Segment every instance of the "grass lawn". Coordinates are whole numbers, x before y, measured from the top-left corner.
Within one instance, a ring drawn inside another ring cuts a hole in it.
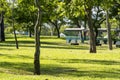
[[[42,75],[38,76],[33,75],[33,71],[34,71],[33,67],[34,47],[34,38],[30,38],[26,36],[18,36],[19,43],[19,47],[18,51],[15,47],[15,43],[14,40],[13,35],[6,35],[6,42],[0,42],[0,80],[120,80],[120,48],[115,48],[111,51],[108,50],[107,45],[98,46],[97,49],[97,54],[90,54],[89,51],[89,46],[88,44],[72,45],[66,44],[66,41],[63,39],[59,39],[55,37],[41,37],[41,58],[40,56],[41,64],[41,74]]]

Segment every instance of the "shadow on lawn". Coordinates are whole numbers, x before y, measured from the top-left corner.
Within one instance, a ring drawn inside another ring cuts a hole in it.
[[[34,47],[34,41],[18,41],[19,48],[20,47]],[[15,47],[15,41],[6,41],[4,42],[0,42],[0,46],[11,47]]]
[[[41,74],[44,75],[60,76],[66,76],[81,77],[86,77],[84,76],[95,78],[112,78],[119,79],[120,77],[119,72],[115,71],[93,71],[89,70],[91,71],[81,70],[81,71],[74,68],[59,66],[61,65],[46,64],[41,64]],[[31,63],[20,63],[6,62],[0,62],[0,68],[10,69],[8,70],[13,71],[16,69],[19,70],[16,72],[12,73],[15,74],[17,73],[19,75],[24,73],[19,73],[17,72],[19,71],[21,70],[29,72],[31,74],[25,74],[28,75],[32,75],[33,73],[33,64]]]
[[[74,68],[69,67],[65,67],[58,65],[50,65],[42,64],[41,66],[42,74],[45,75],[60,76],[64,76],[64,75],[68,76],[79,77],[86,77],[84,76],[95,78],[114,78],[119,79],[120,77],[119,73],[116,69],[116,72],[112,71],[90,71],[92,70],[88,71],[82,70],[81,71]]]
[[[15,50],[11,48],[6,48],[0,47],[0,50]]]
[[[84,59],[61,59],[63,60],[58,60],[58,62],[65,63],[82,63],[91,64],[95,64],[108,65],[120,65],[120,62],[116,61],[112,61],[108,60],[110,61],[106,60],[98,60]]]
[[[9,70],[9,73],[12,74],[16,74],[20,75],[23,74],[28,74],[26,73],[23,72],[28,72],[30,73],[31,72],[33,72],[33,65],[29,63],[23,63],[17,62],[19,63],[11,62],[0,62],[0,68],[3,68]],[[0,72],[7,73],[3,71],[2,71]],[[20,71],[24,71],[22,72]]]
[[[20,41],[22,40],[18,41],[19,44],[34,44],[34,41],[28,41],[26,40],[22,41],[24,40]],[[15,44],[15,41],[4,41],[6,42],[2,42],[0,43],[9,44]]]
[[[87,50],[90,49],[86,46],[80,46],[74,45],[76,46],[66,44],[64,43],[50,42],[43,42],[42,40],[41,45],[42,45],[41,48],[48,48],[61,49],[78,49]],[[19,48],[20,47],[34,47],[34,41],[18,41]],[[15,47],[15,41],[4,41],[6,42],[2,42],[1,41],[0,46],[11,47]],[[45,43],[46,45],[47,46],[44,45]],[[1,49],[1,48],[0,47],[0,49]],[[7,49],[7,48],[6,47],[6,49]]]
[[[17,35],[16,34],[17,38],[21,38],[25,39],[26,38],[30,38],[28,36],[24,35]],[[14,39],[14,35],[5,35],[5,39]],[[32,36],[31,40],[33,38],[34,39]]]
[[[60,49],[72,49],[76,50],[74,49],[81,50],[88,50],[89,48],[85,46],[81,46],[77,47],[73,46],[75,47],[71,46],[41,46],[41,48],[47,48]]]
[[[84,76],[95,78],[118,78],[119,80],[120,77],[119,72],[109,71],[90,71],[92,70],[88,71],[82,70],[80,71],[74,68],[66,67],[61,67],[57,65],[58,66],[54,65],[41,65],[42,69],[41,67],[42,73],[42,74],[47,75],[60,76],[64,76],[64,75],[68,76],[81,77],[86,77]]]
[[[57,38],[57,36],[42,36],[39,38],[44,39],[66,39],[64,38],[60,37],[62,38]],[[17,35],[17,38],[24,38],[22,39],[27,38],[34,39],[34,37],[35,36],[29,37],[26,35]],[[14,39],[14,35],[6,35],[5,38],[8,39]]]
[[[13,54],[15,55],[9,54],[1,54],[0,52],[0,57],[8,58],[13,59],[13,58],[22,59],[32,59],[34,58],[29,56],[23,55],[17,55]]]
[[[70,45],[65,43],[53,42],[47,42],[41,41],[41,48],[49,48],[62,49],[72,49],[85,50],[89,50],[89,46],[83,45],[84,44],[80,45],[82,44],[78,45]],[[18,42],[19,47],[34,47],[34,41],[21,40],[19,41]],[[15,47],[15,41],[7,41],[3,42],[0,42],[0,46],[11,47]],[[106,50],[107,47],[105,46],[101,46],[103,47],[98,47],[97,50]],[[53,36],[53,38],[54,38],[54,37]],[[6,47],[6,49],[7,49],[7,48]]]
[[[34,44],[36,42],[32,41],[22,40],[23,41],[19,40],[18,43],[21,44],[25,44],[23,45],[28,44]],[[41,41],[41,44],[54,45],[61,45],[61,43],[53,42],[45,42]],[[12,44],[10,45],[14,44],[15,46],[15,41],[7,41],[3,42],[0,42],[1,43],[3,44],[0,44],[4,46],[6,44]],[[64,43],[64,45],[65,45],[65,44]]]

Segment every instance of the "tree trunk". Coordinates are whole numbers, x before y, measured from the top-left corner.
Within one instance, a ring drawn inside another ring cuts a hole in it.
[[[14,35],[16,45],[16,49],[19,49],[17,38],[15,30],[14,21],[14,17],[13,13],[14,9],[14,2],[13,0],[12,11],[12,24]]]
[[[84,43],[83,31],[81,31],[81,43]]]
[[[97,39],[98,35],[98,30],[96,26],[94,26],[95,28],[95,36],[96,46],[98,43]]]
[[[80,34],[81,39],[81,43],[84,43],[84,38],[83,31],[80,32],[81,36]],[[78,28],[81,28],[81,24],[79,23],[82,23],[78,20],[77,19],[77,24]]]
[[[55,27],[57,31],[57,37],[60,38],[60,33],[59,28],[60,30],[58,23],[58,21],[56,19],[54,24],[54,21],[53,24]]]
[[[60,32],[57,24],[56,24],[57,36],[59,39],[60,37]]]
[[[5,37],[4,30],[4,20],[3,11],[0,16],[0,20],[1,18],[0,23],[0,41],[5,41]]]
[[[34,74],[36,75],[40,75],[40,59],[39,61],[40,57],[40,33],[41,19],[41,10],[40,5],[38,0],[35,0],[36,4],[36,5],[38,8],[37,20],[34,28],[35,36],[35,48],[34,61]]]
[[[0,42],[1,40],[1,22],[0,24]]]
[[[12,23],[14,35],[16,45],[16,49],[19,49],[17,38],[15,30],[14,21],[13,19],[13,23]]]
[[[61,28],[59,28],[57,20],[54,22],[52,22],[49,18],[49,22],[53,24],[55,27],[57,31],[57,37],[60,38],[60,32],[59,29]]]
[[[39,25],[38,19],[35,27],[35,48],[34,61],[34,74],[36,75],[40,75],[40,60],[39,62],[40,56],[40,34],[39,27],[38,23]],[[39,17],[38,16],[38,18],[39,18]]]
[[[107,28],[108,40],[109,50],[112,50],[112,45],[111,32],[111,27],[109,21],[109,14],[107,10],[106,12],[106,24]]]
[[[30,26],[29,29],[29,37],[32,37],[32,32]]]
[[[92,19],[91,15],[92,15],[91,9],[92,8],[88,9],[87,13],[88,17],[88,23],[90,36],[90,53],[96,53],[96,44],[94,32],[93,28]]]
[[[87,18],[85,14],[84,21],[85,19],[84,23],[84,27],[86,30]],[[86,35],[87,31],[84,31],[84,40],[86,40]]]

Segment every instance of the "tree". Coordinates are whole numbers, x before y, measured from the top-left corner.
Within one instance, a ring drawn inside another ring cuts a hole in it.
[[[74,2],[72,2],[74,7],[74,4],[78,9],[80,12],[84,12],[84,11],[86,12],[82,14],[85,16],[86,14],[88,21],[89,33],[90,37],[89,35],[90,39],[90,53],[96,53],[96,46],[95,37],[93,24],[92,17],[92,10],[93,6],[95,6],[97,2],[97,0],[96,1],[84,0],[79,1],[77,0],[71,0]],[[78,12],[78,11],[77,10],[77,12]]]
[[[105,20],[106,19],[104,15],[103,11],[100,6],[100,3],[97,4],[99,5],[94,6],[92,15],[93,17],[93,24],[95,32],[95,36],[96,44],[97,46],[98,42],[97,39],[98,35],[99,31],[98,33],[98,28],[101,28],[101,25]]]
[[[15,0],[13,0],[12,7],[12,24],[14,35],[16,45],[16,49],[19,49],[18,42],[15,30],[14,21],[14,13],[13,15],[14,10],[14,6]]]
[[[57,31],[57,37],[60,38],[60,29],[62,24],[64,24],[63,17],[63,15],[61,15],[62,11],[61,10],[61,6],[63,6],[64,5],[62,1],[55,0],[51,1],[50,1],[44,5],[43,11],[44,13],[43,12],[44,16],[43,16],[45,21],[49,23],[50,23],[54,26],[56,31]],[[45,20],[45,19],[46,19],[47,20]]]
[[[110,15],[109,11],[112,6],[113,6],[114,0],[108,0],[104,1],[104,0],[101,2],[101,7],[105,10],[106,14],[106,21],[107,31],[108,39],[108,43],[109,47],[108,45],[110,51],[111,49],[112,51],[112,44],[111,31],[111,26],[109,20],[109,13]]]
[[[90,53],[96,53],[96,45],[95,36],[93,28],[92,16],[91,18],[92,13],[91,10],[92,10],[92,6],[90,4],[90,6],[87,4],[88,2],[85,4],[89,7],[87,8],[85,8],[87,17],[88,19],[89,32],[90,38]]]
[[[0,41],[5,41],[4,26],[4,17],[7,7],[7,2],[5,0],[1,0],[0,3]]]
[[[36,9],[34,5],[34,1],[32,0],[18,0],[18,4],[14,11],[15,11],[16,15],[15,16],[15,20],[20,24],[26,24],[26,28],[24,25],[24,29],[26,29],[29,33],[29,37],[31,37],[33,32],[34,32],[34,27],[33,27],[35,24],[35,17],[37,16],[36,13]]]
[[[95,6],[97,2],[98,1],[84,0],[68,0],[70,1],[65,0],[65,3],[69,5],[65,8],[67,8],[66,11],[66,12],[70,14],[67,15],[74,14],[72,15],[76,17],[77,16],[85,16],[88,20],[89,33],[90,37],[89,35],[90,39],[90,53],[96,53],[96,46],[95,37],[93,24],[92,17],[92,10],[93,6]]]
[[[4,30],[4,12],[1,12],[0,17],[0,41],[5,41],[5,37]]]
[[[34,74],[36,75],[40,75],[40,60],[39,62],[40,54],[40,34],[41,24],[41,20],[42,14],[41,16],[42,12],[40,2],[40,0],[35,0],[36,7],[38,8],[37,20],[34,28],[35,32],[34,30],[35,36],[35,48],[34,61]]]

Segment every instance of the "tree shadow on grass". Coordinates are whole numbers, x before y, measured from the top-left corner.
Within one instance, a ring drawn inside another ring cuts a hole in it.
[[[21,44],[34,44],[34,41],[21,40],[19,40],[18,43]],[[3,42],[0,42],[0,43],[9,44],[15,44],[15,41],[7,41]]]
[[[47,42],[41,41],[41,44],[52,45],[65,45],[68,46],[66,44],[55,42]]]
[[[0,47],[0,50],[15,50],[12,48],[6,48]]]
[[[41,74],[44,75],[59,76],[64,76],[62,77],[67,76],[80,77],[84,77],[99,78],[110,78],[119,79],[120,77],[119,72],[109,71],[93,71],[89,70],[91,71],[81,70],[81,71],[74,68],[61,66],[60,65],[48,64],[41,64]],[[26,71],[31,73],[29,74],[25,74],[28,75],[32,75],[33,73],[33,64],[31,63],[20,63],[6,62],[0,62],[0,68],[10,69],[8,70],[12,71],[15,73],[14,74],[18,75],[16,74],[20,75],[24,73],[22,73],[14,72],[14,70],[15,69],[19,70],[19,71],[21,70]]]
[[[21,59],[32,59],[34,58],[29,56],[23,55],[17,55],[13,54],[15,55],[9,54],[4,54],[0,53],[0,57],[4,57],[12,59],[14,58]]]
[[[18,46],[21,47],[34,47],[34,41],[18,41]],[[0,46],[9,47],[16,47],[15,41],[7,41],[3,42],[0,42]]]
[[[26,38],[31,38],[26,35],[17,35],[16,34],[17,38],[21,38],[25,39]],[[5,35],[5,39],[14,39],[14,35]],[[33,38],[34,40],[34,37],[30,37]]]
[[[16,74],[21,75],[24,74],[29,75],[31,74],[27,74],[33,72],[33,64],[29,63],[23,63],[17,62],[19,63],[11,62],[0,62],[0,68],[3,68],[10,71],[8,72],[11,74]],[[4,73],[7,73],[3,71],[1,71]],[[24,72],[21,72],[22,71]],[[25,72],[27,73],[24,73]]]
[[[28,45],[33,44],[33,46],[35,42],[33,41],[21,40],[23,41],[18,41],[18,42],[21,47],[21,44],[27,45],[30,44]],[[6,41],[4,42],[0,42],[1,44],[0,45],[2,46],[11,45],[15,45],[15,41]],[[41,44],[52,45],[60,45],[62,43],[52,42],[45,42],[41,41]],[[65,44],[64,43],[64,45],[65,45]]]
[[[86,77],[84,76],[95,78],[114,78],[119,79],[120,77],[119,72],[107,71],[96,71],[98,70],[94,71],[89,70],[91,71],[87,70],[89,71],[81,70],[81,71],[74,68],[67,67],[63,67],[62,65],[62,67],[58,65],[41,65],[42,74],[45,75],[60,76],[64,76],[64,75],[68,76],[79,77]]]
[[[120,65],[120,61],[112,61],[108,60],[110,61],[106,60],[98,60],[84,59],[64,59],[60,60],[56,60],[59,62],[64,63],[82,63],[91,64],[95,64],[108,65]]]
[[[51,42],[41,42],[41,44],[45,44],[47,45],[42,45],[41,48],[48,48],[61,49],[73,49],[84,50],[88,50],[89,49],[88,46],[84,46],[76,45],[69,45],[65,43]]]
[[[68,49],[81,50],[88,50],[89,48],[85,46],[74,47],[66,46],[41,46],[41,48],[47,48],[60,49]]]
[[[57,43],[57,42],[41,42],[41,44],[42,45],[41,48],[54,48],[54,49],[81,49],[81,50],[88,50],[89,49],[87,46],[77,46],[76,44],[74,47],[73,45],[69,45],[64,43]],[[19,47],[34,47],[34,41],[20,41],[18,42]],[[4,46],[4,47],[15,47],[15,42],[14,41],[6,41],[6,42],[3,42],[0,44],[0,46]],[[46,44],[46,46],[44,44]],[[8,49],[6,48],[6,49]],[[43,44],[43,45],[42,44]]]
[[[5,47],[7,47],[3,49],[7,50],[11,50],[13,49],[9,49],[11,48],[9,47],[14,48],[12,47],[16,48],[16,45],[14,44],[3,44],[1,45],[0,43],[0,47]],[[36,47],[33,45],[28,45],[22,44],[18,44],[19,48],[22,47]],[[3,48],[0,48],[1,49]]]
[[[41,36],[40,39],[61,39],[56,37],[58,36],[54,37],[56,36]]]
[[[42,44],[41,48],[48,48],[61,49],[71,49],[84,50],[89,50],[89,46],[83,45],[84,44],[80,45],[82,44],[78,45],[71,45],[64,43],[60,42],[62,43],[56,42],[46,42],[48,41],[44,42],[46,41],[41,41],[41,46]],[[34,41],[21,40],[19,41],[18,42],[19,47],[36,47],[34,45]],[[7,41],[3,42],[0,42],[0,46],[9,47],[15,47],[15,41]],[[102,46],[103,47],[98,47],[97,50],[106,50],[106,47]]]

